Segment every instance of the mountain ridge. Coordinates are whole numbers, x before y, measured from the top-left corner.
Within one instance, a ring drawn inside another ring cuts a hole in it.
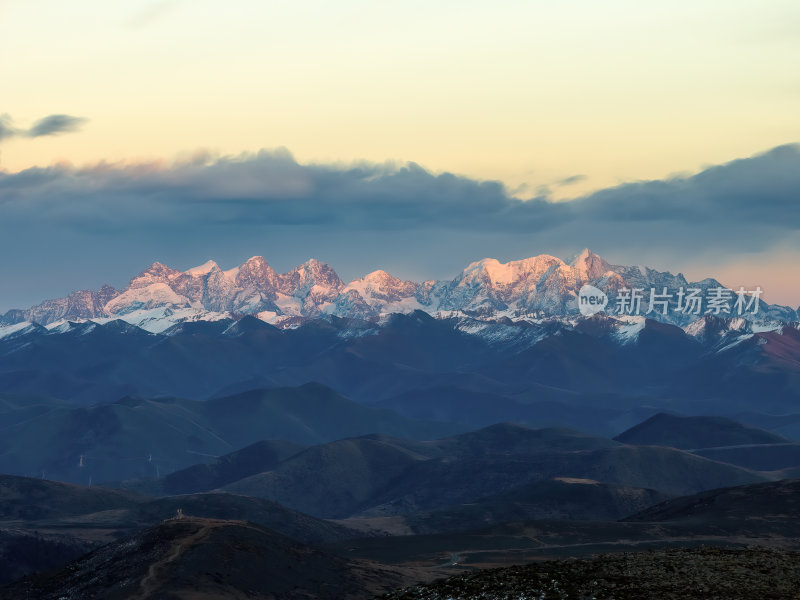
[[[691,283],[681,274],[676,275],[641,266],[612,265],[587,248],[568,262],[547,254],[503,263],[490,257],[473,262],[452,279],[417,282],[399,279],[380,269],[346,284],[328,264],[312,258],[285,273],[277,273],[262,256],[254,256],[238,266],[225,270],[212,260],[182,272],[157,261],[138,274],[120,291],[106,284],[97,290],[80,290],[61,298],[46,300],[27,309],[13,309],[0,316],[0,326],[28,322],[46,325],[62,320],[118,318],[134,312],[165,308],[171,310],[188,310],[232,316],[255,315],[268,322],[275,323],[294,318],[311,318],[327,315],[356,318],[376,318],[386,314],[422,310],[429,313],[456,312],[487,316],[533,315],[537,316],[578,314],[576,298],[581,287],[588,284],[602,289],[610,296],[609,309],[620,290],[638,288],[643,289],[642,314],[648,309],[649,290],[677,292],[681,288],[696,288],[704,292],[723,286],[712,277]],[[800,318],[796,309],[762,303],[758,318],[791,322]],[[651,311],[655,318],[684,325],[695,319],[679,311],[667,315]]]

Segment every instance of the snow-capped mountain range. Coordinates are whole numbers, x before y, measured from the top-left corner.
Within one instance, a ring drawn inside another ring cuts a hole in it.
[[[145,327],[148,321],[165,321],[165,326],[152,325],[151,329],[163,328],[177,321],[206,320],[252,315],[270,323],[278,324],[330,315],[363,319],[377,318],[382,315],[420,310],[436,316],[458,313],[480,318],[525,318],[570,317],[578,314],[577,295],[582,286],[589,284],[606,292],[610,299],[608,312],[613,312],[614,301],[620,290],[637,288],[645,290],[641,315],[647,310],[647,297],[652,289],[674,293],[680,289],[696,288],[705,291],[724,286],[712,278],[690,283],[683,276],[641,267],[612,265],[587,249],[568,262],[547,254],[505,263],[489,258],[472,263],[452,280],[405,281],[379,270],[346,284],[328,264],[312,259],[286,273],[278,273],[260,256],[253,257],[238,267],[223,271],[213,260],[182,272],[157,262],[137,275],[121,291],[106,285],[97,290],[77,291],[64,298],[47,300],[26,310],[13,310],[0,317],[0,325],[8,326],[26,322],[49,325],[68,320],[92,320],[100,322],[121,319]],[[743,315],[746,320],[757,322],[785,322],[798,320],[798,311],[787,307],[766,304],[762,299],[757,313]],[[648,317],[686,326],[699,316],[670,309],[667,315],[654,311]],[[721,317],[734,317],[739,315],[722,313]]]

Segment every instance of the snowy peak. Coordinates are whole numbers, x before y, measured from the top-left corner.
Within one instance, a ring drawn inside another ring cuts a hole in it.
[[[612,270],[611,266],[603,259],[586,248],[580,253],[570,262],[570,266],[574,268],[582,281],[587,281],[599,279]]]
[[[345,286],[336,272],[328,265],[315,259],[310,259],[279,278],[282,292],[296,296],[305,296],[313,291],[329,295],[334,294]]]
[[[704,342],[708,342],[722,338],[730,334],[744,335],[752,333],[752,329],[747,321],[742,318],[722,318],[712,315],[703,315],[682,329],[689,335]]]
[[[469,284],[479,283],[485,283],[491,285],[503,284],[506,285],[512,282],[512,270],[508,264],[500,263],[497,259],[486,258],[479,261],[469,264],[462,274],[462,282]]]
[[[122,315],[141,310],[146,310],[163,306],[180,307],[187,307],[191,305],[191,301],[185,296],[176,292],[167,282],[157,281],[148,284],[138,281],[136,286],[132,285],[120,294],[111,300],[103,308],[104,315]]]
[[[129,282],[128,288],[143,287],[156,283],[162,283],[166,284],[172,279],[181,274],[181,272],[171,268],[159,262],[154,262],[152,265],[140,273]]]
[[[45,301],[27,311],[12,311],[15,317],[14,322],[25,321],[44,324],[64,318],[91,318],[103,314],[103,308],[108,301],[117,296],[119,292],[109,285],[104,285],[98,291],[88,290],[82,290],[74,292],[63,298]],[[13,319],[1,319],[9,322]]]
[[[187,270],[183,273],[192,277],[200,277],[208,274],[214,270],[219,270],[219,267],[216,262],[212,260],[208,260],[207,262],[202,265]]]
[[[264,257],[259,255],[251,257],[246,261],[238,268],[245,269],[260,270],[267,269],[274,272]]]
[[[180,273],[181,272],[168,266],[160,262],[156,261],[149,267],[140,273],[137,277],[157,277],[170,278]]]
[[[548,255],[540,255],[530,258],[502,263],[494,259],[486,259],[473,263],[451,284],[445,286],[440,308],[447,310],[466,310],[480,313],[499,312],[527,312],[548,311],[554,314],[562,314],[574,297],[569,291],[574,289],[579,279],[575,270],[559,258]]]
[[[273,291],[278,285],[278,280],[277,275],[274,270],[262,256],[253,256],[235,270],[235,282],[238,287],[245,288],[249,287],[261,291]]]
[[[540,255],[535,257],[502,263],[495,259],[487,258],[470,264],[462,273],[461,280],[465,283],[471,284],[483,282],[497,288],[507,287],[527,282],[534,283],[550,270],[565,265],[562,260],[549,255]]]
[[[382,270],[378,270],[368,274],[363,278],[352,281],[344,288],[343,292],[356,291],[362,298],[375,301],[394,302],[413,297],[420,285],[413,282],[401,280]]]
[[[300,274],[303,278],[313,278],[316,282],[326,284],[332,286],[337,286],[341,287],[343,284],[335,270],[326,263],[317,260],[312,258],[289,272],[289,274],[296,273]]]

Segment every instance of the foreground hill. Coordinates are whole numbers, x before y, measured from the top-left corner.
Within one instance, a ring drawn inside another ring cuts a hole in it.
[[[3,577],[6,581],[34,570],[52,569],[98,545],[130,535],[174,517],[179,509],[191,518],[197,517],[251,522],[299,542],[320,546],[340,556],[400,565],[424,565],[426,569],[454,563],[478,567],[507,565],[548,558],[688,545],[745,546],[756,544],[798,549],[800,529],[797,518],[800,489],[797,481],[773,482],[717,490],[664,503],[624,521],[602,520],[626,508],[638,509],[649,500],[660,500],[658,492],[572,479],[538,482],[460,505],[399,517],[349,519],[339,523],[317,519],[263,499],[228,494],[210,493],[172,496],[153,500],[127,494],[111,495],[99,488],[83,489],[95,512],[81,515],[78,506],[48,513],[48,495],[42,492],[30,508],[42,507],[42,520],[21,520],[15,511],[11,520],[0,522],[0,553],[4,561]],[[404,535],[387,535],[389,520],[404,526]],[[63,484],[35,481],[45,491],[51,486],[51,494],[60,494]],[[408,535],[428,532],[435,535]],[[97,492],[99,500],[90,499]]]
[[[686,449],[693,449],[758,444],[777,444],[789,442],[785,437],[768,431],[740,423],[724,417],[704,416],[683,417],[664,413],[659,413],[613,438],[622,443],[637,445],[655,445]]]
[[[713,522],[720,526],[726,525],[743,531],[769,523],[783,523],[783,528],[786,535],[800,535],[800,524],[795,520],[800,511],[800,479],[786,480],[718,489],[702,492],[698,494],[665,501],[629,517],[625,521],[638,522],[704,523]]]
[[[58,568],[95,548],[97,544],[87,540],[60,533],[50,533],[24,529],[19,527],[9,528],[0,527],[0,587],[32,572],[47,571]]]
[[[80,523],[87,526],[115,527],[121,532],[135,531],[174,517],[179,511],[192,517],[231,520],[243,520],[262,526],[303,543],[311,544],[343,540],[354,537],[354,531],[337,523],[319,519],[264,499],[223,493],[205,493],[171,496],[152,500],[127,509],[108,513],[90,514],[71,520],[75,524]]]
[[[732,600],[795,599],[800,585],[800,553],[758,548],[740,550],[700,548],[605,555],[586,560],[553,561],[460,575],[439,582],[415,587],[383,596],[386,600],[468,600],[533,598],[619,600],[657,599],[662,600],[707,600],[713,598]]]
[[[19,530],[59,532],[65,530],[72,535],[91,540],[102,539],[103,534],[121,535],[128,532],[150,526],[175,516],[179,509],[188,515],[206,518],[245,520],[264,526],[302,542],[310,543],[345,539],[353,536],[354,532],[340,525],[315,518],[264,499],[225,493],[184,494],[154,499],[143,495],[97,486],[89,487],[37,479],[0,475],[0,527]]]
[[[354,537],[357,533],[341,525],[312,517],[264,499],[226,494],[192,494],[153,499],[141,495],[96,486],[88,487],[36,479],[0,475],[0,585],[31,572],[55,568],[109,541],[131,534],[175,516],[179,510],[188,515],[208,518],[246,520],[268,528],[303,543],[331,542]]]
[[[1,599],[36,598],[40,600],[82,599],[177,598],[181,597],[230,599],[249,598],[274,599],[353,599],[366,598],[413,580],[408,572],[357,561],[350,561],[298,543],[267,529],[247,522],[191,518],[169,521],[121,541],[104,546],[53,573],[27,577],[0,590]]]

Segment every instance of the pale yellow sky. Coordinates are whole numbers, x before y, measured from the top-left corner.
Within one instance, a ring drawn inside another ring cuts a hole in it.
[[[483,179],[499,179],[525,197],[548,185],[556,197],[568,197],[621,182],[689,172],[800,139],[800,4],[796,0],[640,2],[620,1],[369,2],[365,1],[137,0],[59,2],[51,0],[0,0],[0,110],[24,128],[47,114],[64,113],[89,119],[81,132],[36,139],[17,137],[2,142],[0,166],[10,172],[63,159],[74,163],[167,158],[205,148],[225,155],[286,146],[301,162],[414,161],[433,171],[449,171]],[[580,173],[586,179],[561,187],[557,181]]]

